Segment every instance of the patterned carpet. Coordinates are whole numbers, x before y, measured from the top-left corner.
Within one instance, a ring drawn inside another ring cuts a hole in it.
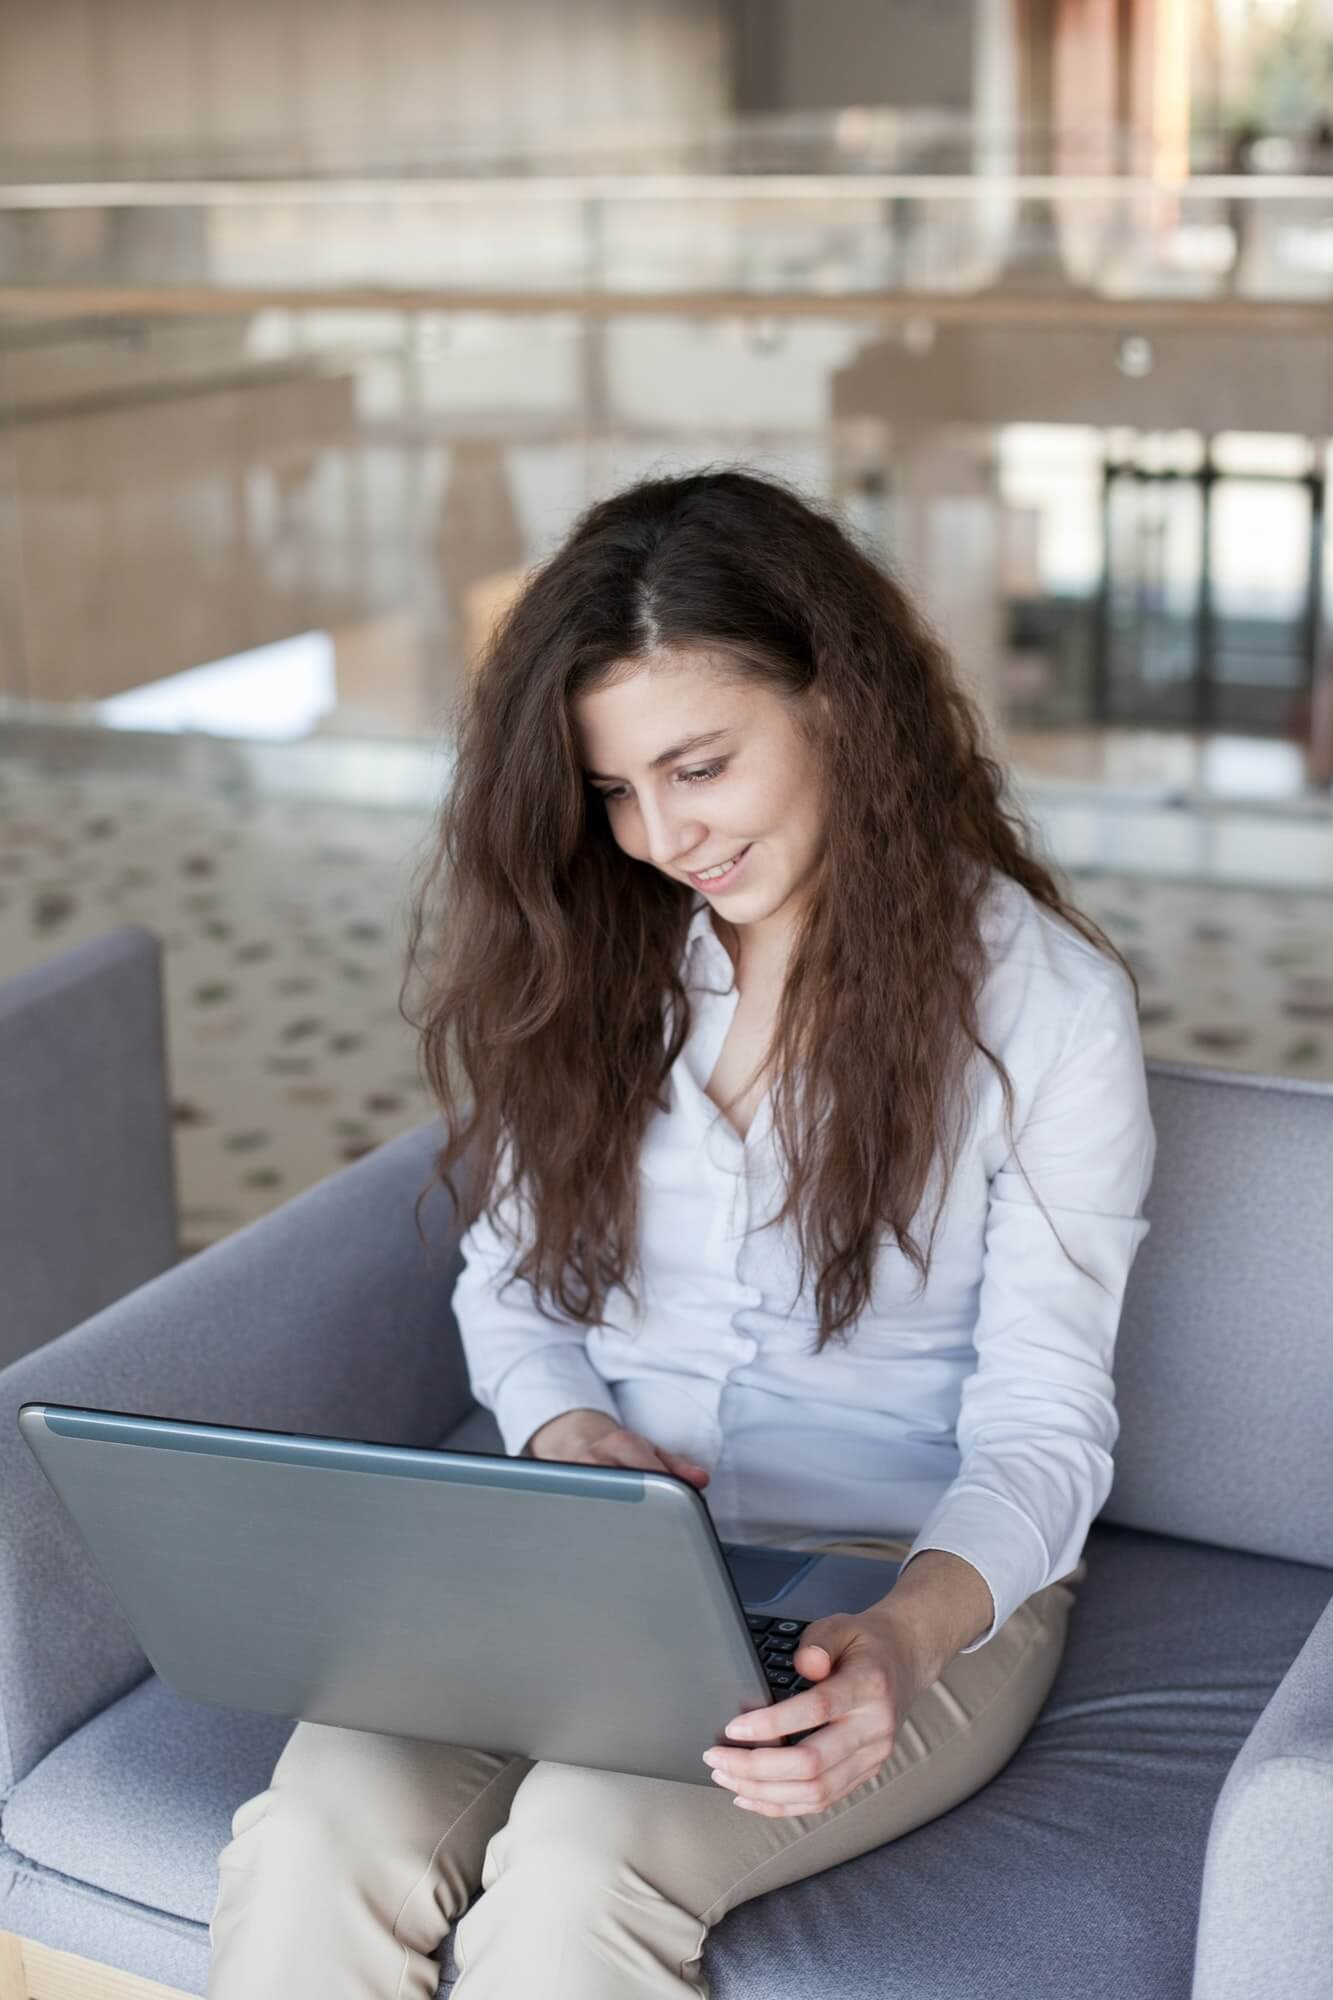
[[[121,923],[145,924],[162,938],[182,1236],[187,1251],[219,1238],[429,1115],[432,1104],[418,1071],[415,1036],[397,1009],[406,949],[409,876],[432,840],[426,813],[210,794],[156,777],[56,769],[13,757],[0,764],[0,978]],[[1143,1043],[1149,1055],[1250,1071],[1333,1078],[1333,899],[1316,893],[1244,889],[1102,874],[1072,877],[1073,894],[1127,955],[1141,982]]]

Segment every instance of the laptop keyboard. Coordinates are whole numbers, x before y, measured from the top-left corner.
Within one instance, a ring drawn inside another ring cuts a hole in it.
[[[760,1655],[767,1681],[775,1700],[785,1699],[813,1685],[795,1671],[792,1660],[809,1621],[782,1619],[747,1612],[746,1621]],[[806,1730],[786,1736],[781,1741],[788,1744],[800,1743],[812,1731]]]

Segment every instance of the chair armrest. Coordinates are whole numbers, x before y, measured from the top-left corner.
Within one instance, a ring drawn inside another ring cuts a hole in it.
[[[68,1516],[17,1429],[18,1406],[36,1400],[188,1420],[420,1446],[435,1445],[474,1405],[449,1302],[462,1262],[448,1193],[431,1175],[443,1127],[434,1119],[370,1153],[271,1213],[163,1273],[0,1373],[0,1485],[5,1521],[0,1543],[0,1798],[69,1732],[144,1676],[147,1662]],[[421,1210],[422,1243],[415,1230],[414,1202],[429,1185]]]
[[[0,1369],[172,1266],[178,1257],[174,1158],[164,1046],[161,940],[142,926],[120,926],[0,982],[0,1270],[5,1277],[0,1309]]]
[[[1256,1994],[1282,1995],[1284,2000],[1322,2000],[1333,1976],[1333,1607],[1330,1603],[1260,1716],[1228,1774],[1214,1809],[1205,1862],[1192,2000],[1252,2000]]]

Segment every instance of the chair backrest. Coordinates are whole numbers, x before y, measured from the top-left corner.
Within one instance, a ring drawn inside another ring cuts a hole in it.
[[[170,1116],[165,1069],[160,940],[146,928],[125,925],[72,948],[0,985],[0,1367],[33,1350],[174,1264],[178,1251]]]
[[[1151,1225],[1131,1271],[1123,1308],[1114,1369],[1121,1426],[1113,1488],[1101,1520],[1333,1568],[1333,1082],[1263,1077],[1154,1060],[1146,1066],[1159,1150],[1145,1212]]]

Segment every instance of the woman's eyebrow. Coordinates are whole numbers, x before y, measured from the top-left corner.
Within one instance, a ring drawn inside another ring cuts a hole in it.
[[[651,761],[649,769],[658,769],[680,756],[713,742],[729,733],[725,728],[697,734],[681,740],[662,752]],[[606,774],[586,769],[585,776],[594,780],[612,778],[614,774]]]

